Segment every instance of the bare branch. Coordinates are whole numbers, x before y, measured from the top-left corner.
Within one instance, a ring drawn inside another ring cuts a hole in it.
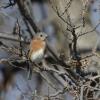
[[[81,34],[77,36],[78,38],[84,35],[89,34],[92,32],[94,32],[100,24],[100,21],[93,29],[93,30],[88,31]]]

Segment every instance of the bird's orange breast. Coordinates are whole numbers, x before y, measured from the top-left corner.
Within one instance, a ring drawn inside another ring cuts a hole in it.
[[[45,50],[45,46],[46,44],[44,43],[46,42],[40,39],[35,39],[31,41],[30,45],[29,58],[33,55],[31,54],[33,54],[37,52],[41,49],[43,49],[43,52]]]
[[[37,49],[45,48],[45,42],[43,40],[39,39],[35,39],[31,41],[30,48],[33,52],[39,50]]]

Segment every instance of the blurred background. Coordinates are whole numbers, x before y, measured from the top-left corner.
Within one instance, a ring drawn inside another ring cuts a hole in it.
[[[32,76],[31,80],[28,80],[27,77],[27,72],[25,71],[19,71],[13,74],[13,73],[8,77],[10,77],[5,90],[4,80],[5,82],[5,67],[7,67],[3,64],[0,64],[0,98],[1,96],[0,100],[44,100],[43,98],[39,99],[41,98],[37,97],[33,99],[33,96],[37,93],[41,95],[48,95],[48,91],[51,95],[52,94],[56,91],[54,89],[49,86],[48,85],[45,81],[41,79],[37,73],[34,73]],[[56,13],[52,8],[48,0],[32,0],[32,15],[37,25],[40,29],[48,34],[49,38],[50,39],[48,39],[52,48],[57,52],[65,51],[68,58],[69,56],[68,43],[71,42],[67,39],[65,44],[65,39],[66,39],[64,35],[61,35],[65,32],[66,28],[66,23],[65,23],[58,17]],[[6,34],[9,36],[11,36],[13,32],[17,17],[19,20],[19,21],[21,28],[24,32],[23,37],[25,37],[29,38],[29,36],[27,36],[27,30],[25,25],[23,21],[17,5],[10,7],[9,7],[5,9],[1,7],[4,6],[8,3],[9,3],[9,0],[0,0],[0,36]],[[98,37],[97,33],[99,33],[99,29],[94,31],[89,34],[83,36],[79,38],[77,43],[78,48],[83,54],[84,55],[88,54],[91,50],[93,48],[94,48],[97,42],[97,37]],[[96,18],[92,17],[96,15],[92,12],[93,7],[95,7],[95,6],[92,0],[92,4],[91,2],[88,2],[86,13],[84,14],[85,20],[85,27],[79,28],[75,31],[79,34],[92,30],[95,26],[94,21],[94,19]],[[80,0],[73,0],[73,1],[69,10],[70,15],[72,23],[73,23],[76,25],[80,25],[82,22],[82,18],[81,13],[82,15],[83,4],[85,0],[84,1]],[[59,8],[59,12],[61,12],[61,13],[65,10],[66,4],[69,0],[52,0],[53,2],[53,6],[58,6]],[[14,41],[13,42],[10,40],[0,38],[0,42],[1,41],[8,46],[16,46],[19,44]],[[0,49],[0,59],[4,58],[8,58],[13,55],[10,54],[5,50],[1,48]],[[72,100],[72,96],[70,94],[66,93],[63,96],[63,100]],[[97,57],[92,59],[98,61]],[[68,39],[70,36],[70,34],[68,34]],[[60,87],[62,86],[58,85],[59,88],[62,88]],[[99,21],[99,15],[97,15]],[[17,37],[15,34],[15,38]],[[64,15],[65,17],[67,16],[65,15]],[[6,77],[8,75],[7,73]]]

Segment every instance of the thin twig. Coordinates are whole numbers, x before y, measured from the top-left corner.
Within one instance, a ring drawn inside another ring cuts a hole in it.
[[[29,44],[28,40],[27,42],[21,39],[22,40],[18,40],[18,36],[15,37],[14,35],[10,35],[10,33],[1,33],[0,31],[0,39],[10,40],[13,41],[18,42],[22,42],[28,44]]]
[[[50,95],[50,99],[52,97],[55,97],[61,94],[63,94],[69,89],[66,87],[62,90],[60,90],[55,93]]]
[[[93,29],[93,30],[88,31],[81,34],[76,37],[78,38],[84,35],[89,34],[94,31],[95,31],[98,26],[99,28],[100,23],[100,21]]]

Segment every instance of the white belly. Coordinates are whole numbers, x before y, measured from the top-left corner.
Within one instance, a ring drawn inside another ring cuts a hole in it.
[[[36,52],[33,52],[31,56],[31,61],[34,62],[38,63],[41,62],[42,58],[43,60],[44,53],[44,49],[41,49]]]

